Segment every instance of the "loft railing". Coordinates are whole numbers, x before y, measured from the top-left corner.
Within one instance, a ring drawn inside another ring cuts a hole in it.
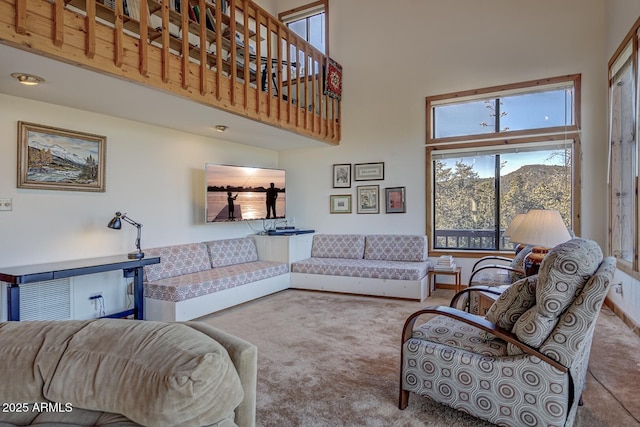
[[[339,87],[339,91],[326,91],[326,70],[330,63],[336,69],[336,64],[250,0],[0,0],[0,42],[60,60],[155,87],[213,107],[234,113],[335,145],[339,144],[341,136],[340,115],[341,73],[336,73],[332,88]]]

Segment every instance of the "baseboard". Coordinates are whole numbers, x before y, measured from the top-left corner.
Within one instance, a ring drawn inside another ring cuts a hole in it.
[[[607,297],[603,304],[613,311],[636,335],[640,336],[640,325],[636,321],[626,314],[626,312],[616,304]]]

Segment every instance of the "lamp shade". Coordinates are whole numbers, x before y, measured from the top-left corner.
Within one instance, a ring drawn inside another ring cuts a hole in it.
[[[514,232],[510,236],[510,241],[528,245],[540,246],[550,248],[567,241],[571,239],[570,233],[564,223],[560,214],[557,210],[531,209],[525,216]]]
[[[504,230],[503,236],[508,237],[512,236],[515,231],[519,226],[526,215],[527,214],[516,214],[510,223],[505,231]]]

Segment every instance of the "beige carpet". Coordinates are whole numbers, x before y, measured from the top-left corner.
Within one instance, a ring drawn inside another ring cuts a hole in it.
[[[398,393],[400,334],[404,321],[409,314],[426,305],[446,305],[453,291],[437,289],[435,296],[422,303],[400,300],[294,290],[289,290],[200,319],[258,345],[257,426],[274,426],[487,426],[492,425],[426,399],[412,395],[407,409],[402,411],[397,408]],[[592,352],[587,390],[584,395],[585,406],[579,409],[576,426],[639,426],[640,406],[637,392],[640,381],[640,339],[607,309],[603,309],[596,330]]]

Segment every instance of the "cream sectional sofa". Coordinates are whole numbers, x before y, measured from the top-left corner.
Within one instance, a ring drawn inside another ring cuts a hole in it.
[[[317,290],[412,299],[423,301],[429,294],[427,273],[430,267],[428,256],[428,241],[425,235],[413,235],[315,234],[313,238],[310,258],[291,263],[290,288]]]
[[[144,267],[144,311],[146,320],[183,321],[194,319],[256,298],[289,288],[289,269],[287,263],[259,260],[255,241],[250,237],[244,237],[145,249],[146,256],[160,257],[161,263]]]
[[[117,319],[93,319],[89,320],[0,322],[0,377],[2,381],[0,388],[0,426],[96,426],[105,427],[148,426],[187,426],[250,427],[255,425],[257,369],[257,349],[255,345],[203,323],[196,322],[172,323]]]

